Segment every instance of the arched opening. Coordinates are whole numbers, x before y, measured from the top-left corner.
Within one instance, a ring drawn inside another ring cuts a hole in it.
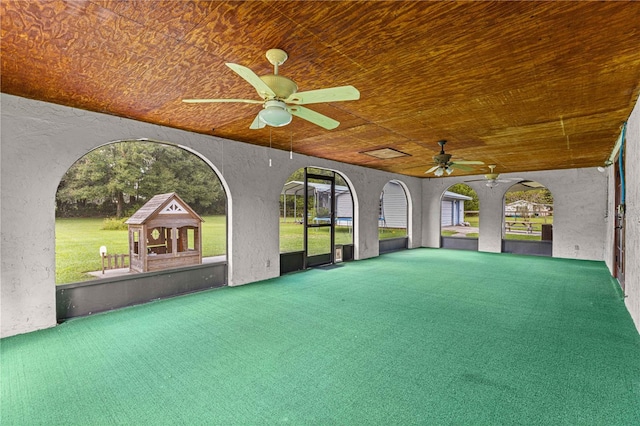
[[[280,231],[281,274],[294,271],[353,259],[353,229],[354,213],[352,192],[343,176],[334,171],[320,168],[309,167],[299,169],[289,177],[283,187],[280,200]]]
[[[441,213],[440,217],[441,233],[441,247],[453,249],[478,250],[479,228],[479,212],[480,208],[478,195],[471,187],[463,183],[459,183],[451,186],[442,194],[441,201]]]
[[[408,225],[409,221],[408,208],[408,198],[403,184],[399,181],[395,180],[391,180],[385,184],[381,193],[380,198],[378,220],[379,252],[384,253],[408,248]]]
[[[511,186],[505,193],[503,207],[503,237],[502,251],[508,253],[528,254],[546,256],[552,256],[553,224],[553,195],[544,185],[534,181],[522,181]]]
[[[89,296],[86,288],[82,297],[92,306],[87,312],[96,312],[200,289],[193,272],[186,272],[192,283],[165,282],[156,275],[155,284],[147,285],[148,290],[134,291],[132,282],[140,282],[151,273],[180,269],[185,271],[222,265],[222,269],[204,288],[226,284],[227,197],[220,178],[208,163],[192,152],[166,143],[137,140],[112,142],[95,149],[76,161],[61,179],[56,194],[56,282],[59,298],[67,300],[84,285],[90,286],[95,296]],[[62,312],[62,318],[85,314],[78,309]],[[110,299],[103,305],[93,299]],[[122,285],[129,287],[122,291]]]

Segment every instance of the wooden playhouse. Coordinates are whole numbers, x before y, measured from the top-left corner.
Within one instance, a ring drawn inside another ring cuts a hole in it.
[[[130,270],[136,272],[146,272],[178,267],[202,264],[202,258],[201,225],[204,220],[196,213],[175,193],[168,193],[154,196],[132,216],[127,220],[129,237]]]

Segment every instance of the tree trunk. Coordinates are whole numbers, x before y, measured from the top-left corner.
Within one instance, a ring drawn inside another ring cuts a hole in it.
[[[124,196],[122,192],[118,192],[117,194],[117,198],[116,207],[117,207],[116,214],[116,218],[119,219],[122,217],[124,202]]]

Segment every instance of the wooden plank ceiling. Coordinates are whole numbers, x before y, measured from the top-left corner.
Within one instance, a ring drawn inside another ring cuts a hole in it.
[[[273,146],[288,151],[292,137],[294,152],[420,177],[431,167],[440,139],[449,140],[446,149],[455,159],[478,160],[497,165],[498,173],[599,166],[609,157],[624,121],[628,118],[640,91],[640,2],[343,2],[254,1],[250,2],[61,0],[1,1],[2,92],[265,146],[271,129]],[[361,100],[308,106],[341,122],[336,130],[326,130],[296,117],[284,128],[248,129],[261,106],[253,104],[183,104],[182,98],[256,98],[255,89],[224,65],[226,61],[241,64],[264,76],[274,71],[264,55],[269,48],[283,48],[290,56],[279,72],[295,81],[301,91],[351,84],[361,91]],[[361,152],[389,147],[409,155],[392,159],[376,159]],[[488,170],[480,165],[473,170],[455,174],[479,174]]]

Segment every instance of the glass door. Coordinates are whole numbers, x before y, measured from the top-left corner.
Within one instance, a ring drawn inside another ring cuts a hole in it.
[[[625,254],[625,212],[624,189],[624,177],[621,172],[624,170],[624,157],[622,154],[614,164],[615,170],[615,203],[616,207],[615,216],[614,245],[614,274],[624,292],[625,287],[625,264],[624,260]],[[620,162],[623,162],[621,166]]]
[[[335,173],[330,171],[325,174],[312,173],[305,168],[305,199],[306,213],[304,219],[304,234],[305,268],[330,264],[334,263],[335,241]],[[313,187],[314,191],[309,191],[309,186]]]

